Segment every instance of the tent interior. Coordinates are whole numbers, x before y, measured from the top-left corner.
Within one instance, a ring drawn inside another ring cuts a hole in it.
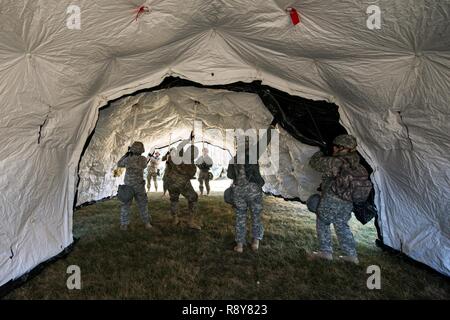
[[[118,185],[123,182],[123,175],[117,176],[117,162],[133,141],[142,141],[149,153],[158,150],[163,153],[168,146],[174,147],[182,140],[187,139],[193,130],[198,151],[207,145],[227,151],[218,157],[213,154],[213,160],[222,168],[227,169],[228,162],[235,153],[234,135],[229,136],[225,130],[231,130],[266,129],[274,117],[257,93],[243,92],[250,89],[248,85],[221,86],[222,88],[203,88],[197,84],[172,78],[165,81],[163,85],[170,88],[147,91],[118,99],[102,109],[92,138],[87,145],[80,164],[78,193],[76,207],[116,195]],[[263,191],[289,199],[299,198],[304,203],[310,195],[317,192],[322,177],[308,165],[309,159],[318,148],[301,142],[293,137],[280,126],[278,140],[269,145],[268,152],[264,153],[260,160],[262,174],[266,182]],[[308,123],[296,122],[298,128],[295,132],[312,143],[320,144],[321,140],[315,142],[314,137],[327,138],[332,137],[335,133],[344,130],[338,122],[338,116],[333,119],[333,110],[327,102],[321,102],[323,108],[329,108],[328,114],[317,119],[317,111],[308,114]],[[277,93],[280,99],[291,99],[291,103],[296,103],[298,110],[308,110],[313,102],[305,99],[290,97],[284,93]],[[291,116],[289,120],[279,115],[282,124],[286,123],[287,129],[297,117]],[[251,89],[258,90],[267,96],[269,91],[258,84],[252,84]],[[327,126],[320,128],[316,126],[328,120]],[[279,105],[276,98],[270,94],[271,101]],[[225,90],[224,87],[231,88],[238,91]],[[269,163],[272,159],[278,163]],[[271,148],[274,143],[277,147]]]
[[[367,3],[343,0],[331,5],[329,1],[155,0],[80,1],[81,28],[69,27],[75,13],[72,1],[1,0],[0,21],[0,208],[0,286],[18,279],[40,264],[54,257],[73,244],[73,207],[112,196],[120,180],[113,177],[114,163],[123,154],[132,139],[142,140],[148,150],[187,136],[197,118],[205,130],[204,140],[232,151],[233,146],[212,133],[235,128],[266,128],[274,115],[280,116],[280,169],[277,175],[265,175],[267,192],[287,198],[297,198],[303,201],[316,190],[320,177],[306,163],[320,143],[330,143],[337,134],[347,132],[358,138],[358,151],[371,169],[381,238],[385,245],[397,250],[445,275],[450,276],[450,126],[448,106],[450,87],[450,39],[448,32],[449,2],[379,0],[378,4],[383,11],[382,27],[376,30],[367,28]],[[288,6],[297,8],[302,22],[294,25],[286,10]],[[149,11],[135,15],[142,6],[148,6]],[[195,110],[193,101],[200,102]]]

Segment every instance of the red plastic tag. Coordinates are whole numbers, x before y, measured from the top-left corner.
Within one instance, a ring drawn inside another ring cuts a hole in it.
[[[136,9],[135,10],[136,15],[135,20],[136,22],[138,19],[142,14],[150,12],[150,8],[147,6],[143,5],[141,6]]]
[[[296,25],[300,23],[300,17],[296,9],[294,8],[287,8],[286,10],[289,12],[293,25]]]

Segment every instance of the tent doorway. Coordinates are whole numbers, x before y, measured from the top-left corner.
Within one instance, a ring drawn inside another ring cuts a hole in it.
[[[233,154],[234,146],[223,139],[223,130],[230,128],[265,128],[273,116],[278,118],[281,135],[279,155],[281,163],[278,175],[265,176],[266,183],[265,192],[291,200],[305,202],[309,195],[315,192],[321,178],[306,165],[317,146],[325,144],[330,145],[335,136],[346,132],[339,121],[338,107],[334,104],[323,101],[314,101],[291,95],[264,85],[257,81],[250,83],[238,83],[216,86],[206,86],[186,80],[168,77],[157,87],[142,90],[111,101],[99,111],[100,115],[95,129],[86,143],[79,167],[79,178],[75,207],[114,196],[121,179],[114,177],[115,163],[133,140],[140,140],[144,142],[147,151],[175,144],[186,138],[198,122],[203,129],[210,130],[214,133],[201,138],[197,145],[203,147],[205,143],[225,153],[220,160],[220,169],[225,169],[224,161]],[[371,174],[372,169],[361,155],[362,163]],[[218,188],[222,191],[228,181]],[[380,240],[382,235],[378,232]]]

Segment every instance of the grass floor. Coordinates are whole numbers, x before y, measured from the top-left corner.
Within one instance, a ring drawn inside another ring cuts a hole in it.
[[[7,296],[6,299],[423,299],[450,299],[450,284],[445,278],[418,267],[399,256],[383,252],[374,245],[376,233],[372,223],[364,227],[352,218],[351,225],[357,241],[361,264],[357,266],[339,262],[309,261],[307,253],[316,249],[315,216],[307,211],[303,205],[273,197],[264,197],[266,235],[259,252],[255,253],[248,249],[240,255],[232,251],[234,216],[231,208],[222,201],[222,194],[216,193],[209,197],[201,197],[199,203],[199,217],[203,225],[203,231],[190,230],[184,225],[175,227],[170,224],[169,201],[161,198],[161,194],[151,193],[150,206],[154,225],[159,231],[154,233],[144,229],[134,204],[131,229],[125,232],[118,229],[119,203],[116,199],[76,210],[74,220],[74,235],[81,238],[69,256],[52,264],[39,275]],[[67,276],[66,270],[69,265],[78,265],[81,269],[82,289],[70,291],[66,286]],[[381,269],[381,290],[369,290],[366,285],[368,275],[365,270],[371,265],[378,265]],[[181,199],[181,212],[187,212],[186,201]]]

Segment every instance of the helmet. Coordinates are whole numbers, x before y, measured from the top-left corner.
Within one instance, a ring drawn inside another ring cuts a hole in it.
[[[351,149],[355,149],[357,146],[357,142],[355,137],[351,135],[344,134],[338,136],[333,140],[333,144],[339,146],[340,146]]]
[[[145,150],[144,146],[142,142],[137,141],[135,142],[134,142],[130,148],[130,152],[134,153],[135,154],[141,154],[145,152]]]

